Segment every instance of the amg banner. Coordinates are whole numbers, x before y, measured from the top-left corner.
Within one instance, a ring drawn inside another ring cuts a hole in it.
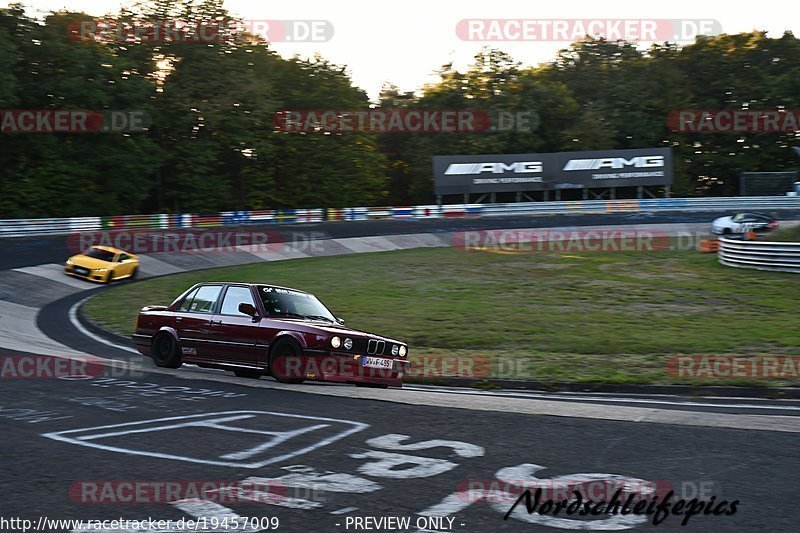
[[[542,191],[546,190],[667,185],[672,183],[672,153],[670,148],[564,152],[533,154],[513,154],[458,156],[433,156],[433,169],[436,194],[450,194],[527,191]]]

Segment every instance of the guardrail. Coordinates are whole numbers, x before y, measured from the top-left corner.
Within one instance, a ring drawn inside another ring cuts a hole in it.
[[[718,259],[720,263],[732,267],[800,273],[800,243],[748,240],[738,240],[721,237],[719,240]]]
[[[678,198],[536,202],[514,203],[434,205],[313,209],[230,211],[215,213],[131,215],[92,217],[0,220],[0,237],[17,237],[59,235],[77,232],[119,229],[175,229],[249,225],[247,224],[310,223],[326,221],[347,221],[376,219],[493,217],[521,215],[592,214],[679,211],[683,212],[704,211],[800,209],[800,197],[769,197]]]

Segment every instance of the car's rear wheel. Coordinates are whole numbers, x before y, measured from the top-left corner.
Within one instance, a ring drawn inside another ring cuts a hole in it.
[[[152,358],[156,366],[168,368],[177,368],[182,365],[182,361],[178,352],[177,343],[172,335],[164,332],[159,334],[154,338],[152,346]]]
[[[279,382],[297,384],[301,383],[305,380],[301,375],[301,361],[302,349],[296,341],[287,338],[279,340],[270,350],[270,360],[269,369],[272,376]]]
[[[261,371],[242,369],[233,370],[234,374],[238,377],[254,379],[259,379],[262,375]]]
[[[138,267],[135,267],[132,271],[130,275],[130,278],[131,280],[136,279],[136,278],[138,274]]]

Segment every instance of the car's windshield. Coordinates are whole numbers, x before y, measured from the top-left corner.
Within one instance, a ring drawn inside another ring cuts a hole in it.
[[[319,319],[334,322],[336,317],[315,297],[311,294],[289,289],[266,286],[259,286],[258,291],[267,313],[272,316],[301,317]]]
[[[108,262],[112,262],[115,256],[115,253],[105,250],[98,248],[93,247],[86,250],[82,255],[93,258]]]

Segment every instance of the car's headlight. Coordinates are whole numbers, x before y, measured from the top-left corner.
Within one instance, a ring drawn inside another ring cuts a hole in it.
[[[348,350],[352,349],[353,343],[352,339],[350,338],[345,338],[344,343],[344,347]]]
[[[334,348],[339,348],[341,345],[341,340],[338,336],[334,336],[331,340],[331,346]]]
[[[72,260],[71,259],[67,259],[66,264],[66,265],[70,266],[74,264]]]
[[[406,347],[404,346],[400,346],[399,351],[399,355],[400,357],[404,357],[406,355],[407,351]]]
[[[397,345],[393,345],[391,350],[391,354],[394,356],[397,356],[399,352],[399,346]]]

